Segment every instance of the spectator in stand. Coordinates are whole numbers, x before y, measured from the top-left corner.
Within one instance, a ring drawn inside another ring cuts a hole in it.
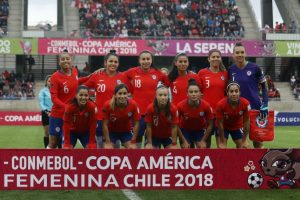
[[[53,104],[51,100],[50,91],[50,81],[51,75],[48,75],[45,79],[45,86],[44,88],[40,90],[38,97],[39,97],[39,104],[41,109],[42,123],[44,130],[44,146],[46,149],[49,143],[49,118],[51,109]]]

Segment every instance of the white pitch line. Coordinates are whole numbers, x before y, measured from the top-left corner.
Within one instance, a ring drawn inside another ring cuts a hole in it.
[[[130,200],[142,200],[133,190],[127,189],[122,189],[123,194]]]

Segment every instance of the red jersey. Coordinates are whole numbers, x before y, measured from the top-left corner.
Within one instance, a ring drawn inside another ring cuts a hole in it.
[[[157,113],[154,110],[154,106],[152,102],[148,107],[146,113],[145,118],[145,122],[147,123],[151,123],[152,125],[152,136],[156,137],[157,138],[165,138],[172,137],[172,125],[177,124],[179,123],[178,112],[176,108],[172,103],[171,106],[171,119],[168,119],[163,112]]]
[[[139,67],[134,67],[136,68],[132,68],[125,72],[131,83],[133,90],[132,92],[133,96],[133,100],[135,100],[140,109],[142,116],[146,113],[147,106],[153,102],[155,95],[157,86],[159,81],[164,82],[162,83],[167,84],[167,76],[160,71],[156,69],[151,68],[149,71],[145,72]]]
[[[76,96],[76,92],[78,85],[78,73],[76,69],[72,67],[72,72],[70,76],[69,76],[65,74],[60,71],[56,71],[51,77],[50,83],[50,87],[51,99],[53,103],[53,106],[51,110],[51,117],[59,118],[63,118],[64,113],[66,105]]]
[[[125,132],[129,132],[132,128],[132,120],[135,121],[139,121],[140,119],[140,115],[138,107],[135,101],[133,100],[128,100],[128,105],[123,109],[118,108],[120,107],[115,107],[114,111],[111,109],[110,104],[110,100],[109,100],[104,103],[104,104],[102,112],[103,112],[103,120],[108,120],[108,126],[109,132],[120,133]]]
[[[170,87],[172,95],[172,102],[175,106],[176,105],[183,100],[187,98],[188,81],[192,78],[196,80],[199,85],[200,89],[201,87],[201,83],[198,75],[194,73],[189,71],[186,75],[182,76],[178,76],[174,81],[170,83]]]
[[[63,127],[65,143],[70,145],[70,133],[71,131],[77,133],[83,134],[87,133],[91,134],[89,136],[90,140],[88,141],[93,141],[93,138],[95,138],[96,128],[96,106],[94,102],[90,101],[88,101],[86,105],[83,109],[80,109],[78,105],[72,103],[68,105],[65,111],[63,119],[64,120]]]
[[[239,103],[236,108],[234,108],[228,103],[228,99],[229,98],[225,97],[218,103],[216,111],[216,118],[219,119],[223,119],[223,125],[225,130],[237,130],[241,128],[243,128],[243,118],[245,117],[249,117],[249,111],[251,108],[249,102],[245,98],[241,97]]]
[[[183,128],[188,131],[197,131],[208,128],[207,127],[207,120],[212,120],[214,117],[212,111],[212,109],[208,102],[204,101],[206,100],[201,100],[199,106],[195,108],[196,107],[192,107],[188,104],[188,100],[182,100],[177,106],[179,115],[180,127],[181,128]]]
[[[103,114],[101,111],[103,106],[106,101],[111,99],[114,93],[114,88],[115,90],[116,85],[123,83],[127,85],[130,93],[131,87],[128,78],[123,74],[125,73],[118,73],[114,76],[110,76],[108,75],[104,72],[105,73],[99,73],[91,75],[91,77],[83,84],[90,88],[94,88],[95,89],[96,97],[96,102],[98,110],[99,111],[97,115],[97,120],[103,120]]]
[[[202,87],[201,89],[203,94],[203,100],[206,100],[211,106],[213,110],[213,113],[215,113],[217,104],[221,99],[225,97],[226,86],[228,81],[228,75],[227,71],[223,71],[217,72],[218,73],[213,72],[207,68],[201,70],[197,73],[200,79]]]

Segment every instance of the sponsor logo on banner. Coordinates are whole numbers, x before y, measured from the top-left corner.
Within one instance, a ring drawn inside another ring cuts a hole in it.
[[[0,175],[0,190],[37,190],[86,189],[189,189],[205,190],[208,189],[260,189],[283,188],[295,188],[300,179],[299,157],[300,153],[300,149],[277,150],[255,149],[228,149],[225,151],[221,149],[204,149],[200,151],[196,149],[187,149],[173,150],[163,149],[159,151],[155,150],[131,150],[121,151],[110,149],[104,149],[100,151],[96,149],[88,149],[84,151],[76,149],[70,150],[61,150],[51,151],[43,149],[0,149],[1,160],[0,165],[1,170]]]
[[[275,126],[300,126],[300,112],[275,112]]]

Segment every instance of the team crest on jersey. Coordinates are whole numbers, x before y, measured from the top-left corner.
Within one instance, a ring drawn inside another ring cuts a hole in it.
[[[222,74],[221,79],[222,80],[223,80],[224,82],[225,78]]]
[[[268,119],[261,119],[258,115],[256,118],[256,125],[260,128],[265,128],[266,127],[268,123]]]
[[[247,75],[250,76],[251,76],[252,72],[251,71],[247,71]]]
[[[110,121],[115,122],[117,118],[113,115],[110,115]]]
[[[85,112],[84,115],[86,118],[90,115],[89,114],[88,112]]]
[[[55,130],[56,132],[60,132],[61,128],[60,130],[60,127],[56,127]]]
[[[129,112],[128,115],[128,117],[131,117],[132,116],[132,112]]]
[[[240,110],[239,115],[243,115],[243,111],[241,111]]]
[[[156,80],[157,76],[156,78],[156,75],[152,75],[152,79],[155,80]]]
[[[199,114],[202,118],[204,116],[204,112],[200,112]]]
[[[120,80],[115,81],[118,83],[116,84],[121,84],[123,82]]]
[[[228,113],[224,112],[224,118],[227,119],[229,118]]]

